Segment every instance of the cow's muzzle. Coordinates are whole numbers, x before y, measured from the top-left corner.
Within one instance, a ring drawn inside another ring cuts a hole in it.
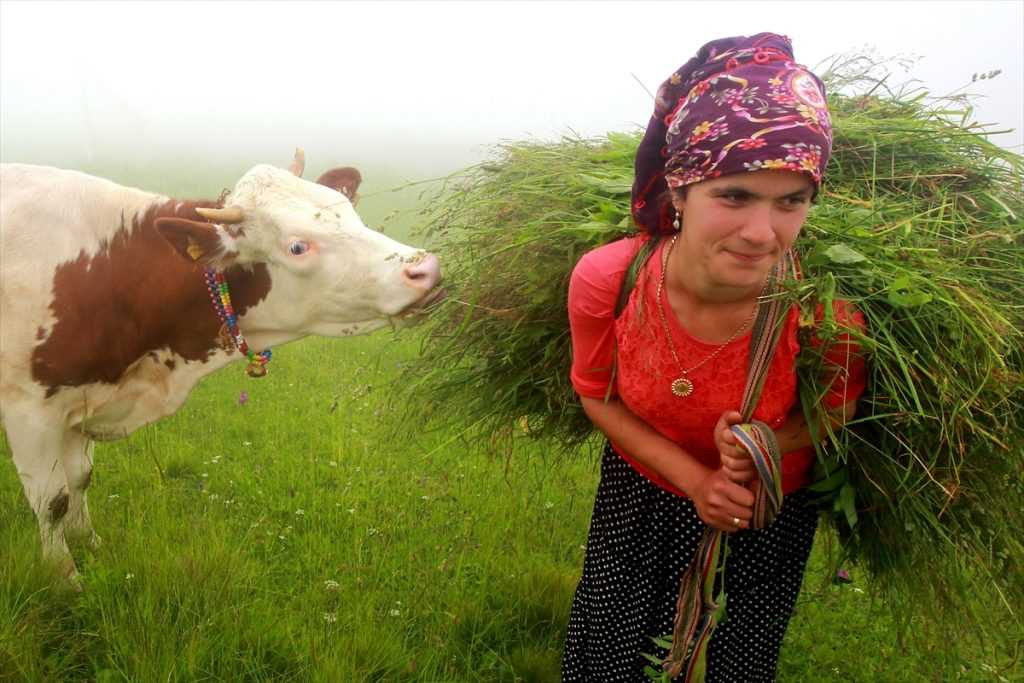
[[[421,293],[420,298],[407,307],[403,313],[421,313],[428,307],[444,298],[446,292],[440,285],[442,277],[438,258],[432,254],[427,254],[417,262],[405,267],[402,274],[406,285]]]
[[[418,261],[405,267],[403,274],[407,284],[426,293],[434,289],[441,282],[441,272],[438,258],[434,255],[428,253]]]

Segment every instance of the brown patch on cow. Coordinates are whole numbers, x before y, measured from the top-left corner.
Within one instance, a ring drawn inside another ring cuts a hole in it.
[[[45,328],[41,326],[38,326],[36,334],[36,339],[41,341],[46,338],[47,332]]]
[[[221,323],[211,305],[206,287],[202,265],[181,256],[154,227],[158,218],[181,218],[202,223],[194,208],[215,206],[216,201],[182,202],[170,200],[132,218],[130,227],[122,217],[121,229],[93,257],[82,251],[77,259],[62,264],[55,270],[50,308],[56,320],[47,339],[35,347],[32,356],[32,377],[46,388],[50,397],[62,387],[98,383],[116,384],[128,368],[151,352],[165,349],[188,360],[204,362],[216,348]],[[232,267],[225,272],[236,313],[240,315],[266,297],[272,284],[266,266],[260,263],[250,268]]]
[[[356,169],[352,167],[341,167],[329,170],[323,174],[318,178],[317,183],[331,188],[343,194],[355,203],[357,196],[357,192],[362,180],[360,172]]]
[[[60,493],[55,496],[50,502],[48,506],[51,522],[55,523],[62,519],[67,513],[69,506],[69,496],[66,490],[62,489]]]
[[[169,358],[164,361],[164,365],[170,370],[173,371],[176,366],[176,364],[174,360],[170,358]]]

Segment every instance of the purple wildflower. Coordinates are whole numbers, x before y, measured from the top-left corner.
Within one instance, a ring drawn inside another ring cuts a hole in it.
[[[247,391],[244,390],[240,392],[238,399],[238,405],[243,406],[249,401],[249,396]]]

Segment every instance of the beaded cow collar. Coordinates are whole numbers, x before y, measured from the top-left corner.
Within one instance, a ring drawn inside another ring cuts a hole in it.
[[[233,345],[249,360],[245,372],[251,377],[264,377],[267,373],[266,365],[271,360],[272,354],[270,347],[257,353],[250,350],[244,337],[239,330],[237,317],[233,308],[227,281],[221,272],[206,268],[205,278],[210,298],[214,308],[225,327]]]

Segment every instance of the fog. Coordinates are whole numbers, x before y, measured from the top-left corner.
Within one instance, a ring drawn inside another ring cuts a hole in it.
[[[193,2],[87,3],[1,2],[0,7],[0,159],[93,167],[109,162],[212,164],[222,161],[287,163],[295,146],[305,147],[312,165],[352,164],[400,169],[410,177],[473,163],[502,139],[551,138],[570,132],[588,136],[645,125],[652,107],[650,92],[709,39],[770,30],[791,36],[798,61],[812,67],[834,54],[871,48],[880,56],[917,57],[911,70],[896,69],[889,83],[915,78],[936,96],[962,90],[979,95],[974,119],[1017,130],[995,141],[1020,151],[1024,123],[1024,2],[629,2],[205,3]],[[998,77],[970,82],[973,75],[1002,69]]]

